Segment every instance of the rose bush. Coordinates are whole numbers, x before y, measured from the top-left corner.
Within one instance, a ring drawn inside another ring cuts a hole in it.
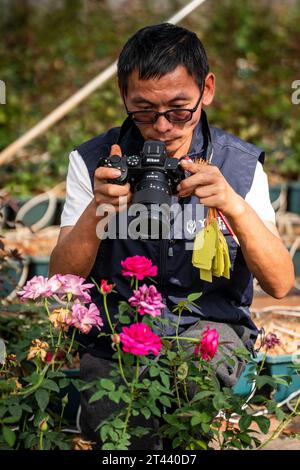
[[[250,362],[248,378],[254,385],[256,392],[266,384],[275,388],[278,383],[287,383],[284,379],[262,376],[263,362],[259,365],[246,350],[235,350],[233,358],[226,355],[214,368],[211,362],[217,351],[223,351],[217,331],[207,326],[198,338],[179,335],[179,323],[183,310],[188,310],[201,293],[191,294],[173,309],[179,314],[174,336],[163,336],[162,326],[167,322],[160,313],[165,307],[161,295],[153,284],[138,286],[139,282],[150,276],[157,276],[158,269],[147,258],[135,256],[122,261],[122,273],[135,288],[127,302],[122,301],[113,316],[109,311],[107,297],[115,294],[114,285],[103,279],[93,283],[85,283],[85,279],[72,275],[56,275],[49,279],[39,276],[30,280],[19,293],[22,302],[40,302],[44,305],[49,327],[49,334],[33,340],[24,360],[20,362],[16,356],[8,355],[0,370],[0,419],[2,435],[0,446],[16,449],[54,449],[91,448],[91,444],[84,441],[84,445],[64,430],[64,412],[69,397],[59,395],[69,382],[62,370],[65,365],[72,362],[72,353],[81,337],[96,328],[100,337],[110,335],[113,357],[110,376],[84,384],[78,381],[77,385],[82,391],[91,389],[91,404],[104,398],[124,406],[97,425],[103,450],[129,449],[132,438],[156,434],[170,441],[173,448],[186,449],[209,449],[215,444],[221,449],[236,449],[254,448],[261,445],[252,424],[256,423],[262,432],[267,433],[269,428],[269,418],[252,414],[252,405],[260,401],[282,421],[285,415],[271,398],[253,393],[248,397],[240,397],[230,388],[222,387],[216,375],[216,368],[223,361],[232,366],[237,356]],[[132,426],[132,417],[143,415],[147,421],[154,416],[159,424],[157,429]],[[103,312],[92,302],[89,290],[94,284],[103,298]],[[268,335],[265,341],[266,350],[276,343],[275,335]],[[53,410],[52,401],[60,399],[59,412]],[[238,425],[233,426],[230,420],[233,415],[238,416]],[[103,331],[104,315],[111,331]]]

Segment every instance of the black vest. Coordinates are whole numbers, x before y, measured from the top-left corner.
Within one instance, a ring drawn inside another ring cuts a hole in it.
[[[130,278],[126,278],[121,275],[121,261],[127,257],[137,255],[146,256],[159,268],[156,287],[161,293],[167,308],[162,311],[162,317],[170,320],[170,325],[163,327],[163,334],[173,335],[175,330],[171,323],[177,322],[177,315],[171,312],[172,307],[192,292],[202,292],[202,296],[196,301],[198,307],[191,307],[194,312],[184,312],[181,319],[180,332],[196,321],[202,319],[226,323],[238,326],[245,326],[253,331],[250,343],[255,342],[257,330],[250,317],[249,308],[253,298],[253,277],[246,265],[241,249],[236,244],[226,228],[219,224],[228,244],[231,262],[230,280],[214,277],[212,284],[199,279],[199,269],[194,268],[191,261],[193,250],[186,250],[187,237],[182,233],[183,239],[174,237],[169,240],[156,240],[106,239],[102,240],[89,279],[94,278],[99,284],[102,278],[116,284],[119,295],[112,294],[107,297],[111,316],[118,311],[117,305],[120,300],[127,300],[132,294],[130,287]],[[210,154],[210,138],[213,149],[212,164],[218,167],[228,182],[236,192],[244,198],[250,190],[258,159],[262,164],[265,156],[262,150],[222,130],[209,126],[203,109],[201,119],[195,130],[188,154],[192,159],[196,156],[207,158]],[[136,154],[141,151],[144,141],[138,129],[128,117],[121,128],[114,128],[103,134],[92,139],[76,148],[86,164],[93,186],[93,178],[100,156],[108,156],[113,142],[121,145],[122,153],[127,155]],[[87,350],[96,356],[111,357],[111,342],[109,337],[97,338],[98,330],[94,329],[87,335],[81,335],[81,343],[85,345],[81,352]],[[105,325],[103,331],[110,331],[105,319],[101,296],[93,288],[92,299],[100,308]],[[193,196],[182,201],[190,204],[195,210],[199,200]],[[195,220],[197,228],[203,221]]]

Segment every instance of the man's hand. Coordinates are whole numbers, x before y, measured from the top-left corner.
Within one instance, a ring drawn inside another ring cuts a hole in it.
[[[118,170],[106,167],[100,167],[95,171],[94,180],[94,197],[97,206],[107,204],[113,206],[116,212],[124,210],[132,199],[132,195],[129,183],[122,185],[113,184],[109,181],[121,176],[121,172]],[[114,144],[111,148],[110,155],[117,155],[122,156],[121,150],[118,144]]]
[[[181,163],[183,169],[188,171],[193,174],[182,181],[177,187],[178,193],[178,197],[185,197],[193,194],[199,198],[201,203],[208,207],[220,209],[226,216],[236,217],[242,214],[244,210],[244,200],[232,188],[216,166],[201,164],[182,160]]]

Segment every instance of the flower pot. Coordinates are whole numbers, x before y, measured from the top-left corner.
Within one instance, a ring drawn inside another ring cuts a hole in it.
[[[65,198],[58,198],[57,201],[57,205],[55,214],[54,225],[59,225],[60,227],[61,220],[61,216],[63,209],[65,201]]]
[[[54,225],[57,218],[58,204],[57,198],[51,195],[49,199],[48,193],[43,193],[39,195],[28,197],[21,197],[16,200],[18,209],[16,214],[10,207],[6,207],[5,216],[5,220],[9,222],[20,221],[24,226],[31,227],[33,226],[39,229],[49,226]]]
[[[51,259],[47,256],[30,256],[29,259],[29,270],[28,279],[30,279],[34,276],[41,276],[48,277],[49,263],[49,259]]]
[[[236,384],[233,388],[234,393],[241,396],[249,396],[251,392],[253,389],[253,382],[249,381],[247,377],[248,374],[253,372],[253,365],[252,363],[248,363],[245,367],[237,383]],[[259,353],[256,358],[252,358],[257,364],[261,362],[263,355],[264,354]]]
[[[298,277],[300,276],[300,249],[297,249],[293,257],[293,262],[295,270],[295,274],[297,278]]]
[[[289,182],[288,187],[288,200],[287,211],[292,212],[300,214],[300,182]]]
[[[1,292],[0,297],[1,299],[6,298],[10,301],[16,297],[16,293],[25,283],[28,277],[29,267],[29,261],[28,257],[24,256],[22,263],[20,263],[14,260],[10,260],[8,265],[6,269],[2,271],[1,276],[3,282],[1,286]]]
[[[272,185],[269,187],[269,191],[270,199],[272,203],[279,198],[282,187],[282,185],[280,184],[275,184],[277,185]]]
[[[52,410],[57,414],[61,415],[62,405],[61,400],[67,393],[68,397],[68,402],[64,410],[63,418],[67,421],[69,425],[75,425],[79,406],[80,406],[80,393],[72,383],[66,387],[61,389],[54,404],[52,404]],[[67,370],[61,370],[66,376],[67,378],[74,379],[79,379],[79,369],[73,369]]]

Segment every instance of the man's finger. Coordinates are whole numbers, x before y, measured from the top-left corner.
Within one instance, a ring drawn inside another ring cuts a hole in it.
[[[216,180],[216,179],[215,175],[207,174],[200,172],[196,172],[196,173],[182,180],[178,186],[176,188],[178,192],[185,191],[192,191],[197,187],[200,185],[208,185],[213,184]]]
[[[122,156],[122,152],[120,146],[116,144],[111,145],[110,156],[115,155],[117,155]]]
[[[115,169],[108,167],[100,167],[96,169],[95,174],[95,178],[101,180],[108,180],[117,178],[121,175],[121,171],[117,169]]]
[[[199,172],[199,171],[203,172],[207,172],[208,169],[213,167],[212,166],[204,163],[197,162],[193,162],[186,160],[182,159],[180,162],[181,165],[184,170],[188,171],[193,174]]]

